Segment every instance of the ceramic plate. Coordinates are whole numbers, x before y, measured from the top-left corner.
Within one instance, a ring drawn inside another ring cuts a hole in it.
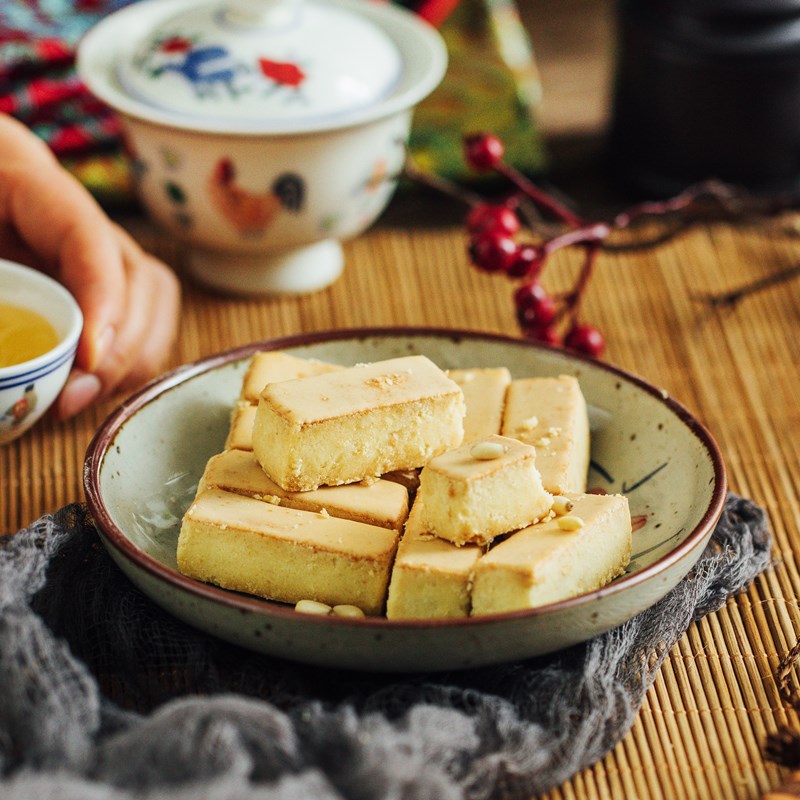
[[[86,454],[85,481],[87,499],[105,546],[119,566],[144,593],[172,614],[213,635],[257,651],[319,665],[366,670],[416,671],[464,668],[527,658],[576,644],[624,622],[657,601],[689,571],[703,551],[723,507],[726,491],[724,465],[712,436],[683,407],[654,386],[608,365],[518,339],[471,332],[419,329],[372,329],[321,333],[258,343],[187,365],[150,384],[116,410],[99,429]],[[209,457],[222,450],[232,410],[250,357],[255,351],[277,349],[346,365],[417,353],[425,354],[444,369],[507,365],[513,377],[576,375],[588,401],[592,433],[589,487],[627,494],[635,524],[632,560],[625,574],[601,590],[532,610],[451,621],[390,621],[379,617],[356,620],[298,614],[292,607],[217,588],[182,576],[176,569],[176,544],[181,520]]]

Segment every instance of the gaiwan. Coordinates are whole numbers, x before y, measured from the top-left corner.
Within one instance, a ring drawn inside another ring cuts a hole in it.
[[[403,165],[413,108],[439,84],[446,67],[446,50],[439,33],[415,15],[392,4],[352,0],[144,0],[110,15],[89,32],[78,48],[78,70],[91,92],[120,113],[126,146],[143,205],[164,229],[187,243],[188,269],[200,282],[221,291],[249,294],[299,294],[321,289],[335,281],[344,268],[341,241],[360,233],[374,221],[389,201]]]

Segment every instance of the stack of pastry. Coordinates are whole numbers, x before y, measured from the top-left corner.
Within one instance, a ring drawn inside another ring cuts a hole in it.
[[[396,619],[456,617],[530,608],[596,589],[623,572],[630,556],[631,525],[625,497],[585,493],[589,453],[589,426],[586,405],[577,381],[567,376],[513,380],[505,367],[443,371],[423,356],[411,356],[347,368],[278,352],[257,353],[246,374],[223,452],[209,459],[194,502],[185,514],[178,544],[178,568],[189,577],[286,603],[352,609]]]

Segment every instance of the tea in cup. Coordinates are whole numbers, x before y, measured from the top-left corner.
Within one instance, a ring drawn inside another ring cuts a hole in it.
[[[81,311],[71,294],[59,283],[38,271],[0,258],[0,445],[10,442],[28,430],[52,404],[62,389],[72,366],[83,323]]]

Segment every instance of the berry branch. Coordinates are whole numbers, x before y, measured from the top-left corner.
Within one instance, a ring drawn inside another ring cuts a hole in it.
[[[499,272],[524,281],[513,294],[517,317],[523,335],[550,344],[558,344],[599,358],[605,347],[603,335],[595,326],[581,322],[579,317],[580,305],[593,273],[600,248],[611,232],[611,226],[602,222],[590,222],[544,191],[503,160],[504,150],[500,138],[487,134],[475,134],[465,138],[464,151],[467,164],[477,171],[494,171],[512,183],[517,191],[503,204],[474,203],[467,219],[467,227],[471,238],[469,252],[471,260],[476,267],[487,272]],[[559,296],[550,295],[541,285],[540,277],[550,254],[569,246],[582,246],[584,251],[583,264],[572,290]],[[523,197],[531,201],[535,209],[559,222],[567,230],[542,238],[540,242],[518,244],[514,238],[521,226],[516,211]]]
[[[409,161],[405,169],[408,177],[466,203],[470,207],[466,219],[469,258],[475,267],[487,273],[502,274],[522,282],[512,294],[517,318],[523,336],[550,344],[559,345],[596,357],[602,355],[605,345],[601,330],[580,320],[580,306],[589,285],[600,252],[629,252],[658,245],[702,221],[759,219],[800,207],[800,195],[791,194],[767,197],[755,196],[717,181],[706,181],[692,186],[670,199],[638,203],[616,214],[609,222],[587,220],[504,161],[504,145],[497,136],[481,132],[464,137],[464,159],[476,172],[493,172],[507,180],[515,189],[501,202],[491,202],[438,176],[420,172]],[[559,295],[550,294],[541,286],[540,278],[551,254],[566,247],[581,247],[584,253],[582,266],[571,289]],[[798,266],[723,294],[702,297],[713,306],[732,306],[747,295],[800,275]],[[661,223],[657,230],[616,243],[610,240],[615,233],[642,227],[656,219]],[[528,236],[518,242],[524,223]]]

